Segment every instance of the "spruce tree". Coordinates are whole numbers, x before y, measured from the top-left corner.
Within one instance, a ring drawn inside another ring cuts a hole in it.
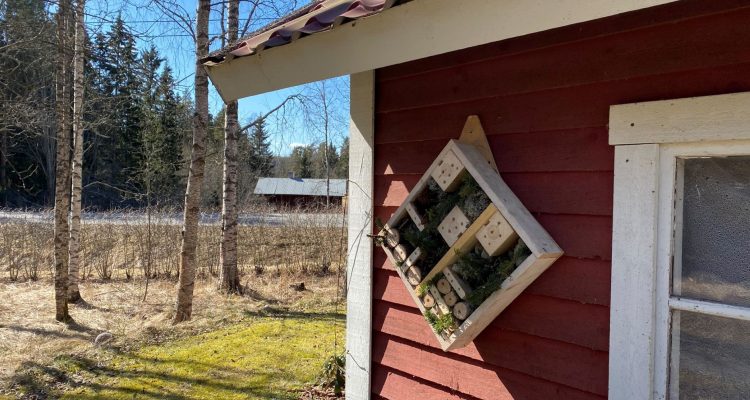
[[[266,130],[266,122],[263,120],[254,125],[249,136],[249,150],[248,163],[251,173],[257,177],[269,176],[273,169],[273,155],[270,149],[269,135]]]
[[[313,150],[312,146],[299,146],[294,149],[291,156],[292,168],[296,178],[312,178],[314,173],[313,158]]]

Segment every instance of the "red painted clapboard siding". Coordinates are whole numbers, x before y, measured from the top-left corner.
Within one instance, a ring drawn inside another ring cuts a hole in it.
[[[720,15],[673,24],[649,27],[605,40],[594,38],[583,42],[567,43],[512,56],[503,56],[475,63],[461,65],[454,68],[429,71],[417,76],[382,82],[378,96],[377,109],[382,112],[466,101],[473,99],[532,92],[660,74],[750,62],[750,8],[728,15]],[[550,66],[546,63],[551,59],[555,60],[554,73],[550,73]],[[690,43],[688,52],[684,43]],[[471,82],[483,82],[478,85]]]
[[[662,25],[669,25],[707,16],[731,13],[736,9],[748,8],[747,0],[683,0],[678,3],[672,3],[648,9],[558,28],[546,33],[533,34],[422,59],[389,67],[379,71],[379,81],[385,82],[392,79],[399,79],[433,70],[453,68],[458,65],[481,61],[503,55],[507,56],[518,55],[535,50],[559,45],[563,43],[570,43],[594,39],[606,41],[610,36],[620,35],[647,27]]]
[[[501,173],[516,172],[611,171],[614,157],[613,149],[607,145],[608,133],[605,127],[558,131],[532,132],[489,136],[488,140]],[[389,158],[379,157],[375,160],[375,175],[398,174],[421,174],[426,170],[448,141],[448,139],[419,141],[418,151],[414,151],[414,142],[381,144],[376,146],[376,153],[389,154]],[[452,138],[457,139],[461,131],[456,131]],[[545,146],[538,145],[545,142]]]
[[[383,365],[460,392],[483,399],[511,398],[516,399],[598,399],[602,395],[577,389],[514,371],[494,366],[463,356],[454,354],[445,355],[440,350],[395,336],[379,332],[374,332],[373,343],[373,362]],[[520,351],[497,354],[506,360],[509,365],[521,359],[512,360],[517,357],[528,357],[533,360],[522,359],[523,365],[533,365],[542,371],[547,370],[553,374],[569,376],[571,380],[576,380],[576,370],[567,362],[554,364],[545,359],[541,364],[535,365],[548,351],[553,357],[560,349],[541,343],[531,346],[523,343],[523,339],[511,333],[499,334],[493,339],[505,341],[508,346],[520,347]],[[418,330],[402,329],[403,324],[412,324],[416,322],[414,318],[422,318],[408,313],[404,313],[405,319],[399,321],[395,315],[385,319],[388,323],[395,322],[392,329],[401,330],[401,334],[417,336]],[[606,376],[606,354],[596,367],[603,369]],[[584,384],[582,386],[594,386],[598,390],[606,390],[606,386]],[[413,399],[408,393],[404,393],[402,399]],[[426,334],[420,334],[418,339],[427,338]],[[471,347],[466,347],[464,351],[470,351]],[[481,346],[488,345],[480,342]],[[495,349],[500,347],[494,344]]]
[[[402,111],[376,114],[376,144],[387,143],[417,141],[426,139],[453,138],[462,128],[467,114],[479,114],[486,132],[490,135],[536,131],[562,130],[597,127],[604,127],[608,124],[609,107],[614,104],[659,100],[746,91],[750,86],[750,63],[717,68],[681,72],[608,82],[601,82],[585,85],[516,95],[487,98]],[[552,60],[549,63],[552,70],[554,64]]]
[[[375,215],[385,222],[448,140],[457,138],[468,114],[479,114],[503,178],[566,252],[564,257],[551,267],[468,347],[447,354],[440,351],[426,324],[380,250],[375,253],[374,323],[373,368],[383,386],[373,385],[373,392],[389,399],[411,399],[408,388],[426,387],[445,398],[458,394],[480,398],[546,399],[599,398],[607,394],[608,313],[610,277],[613,149],[607,143],[607,123],[611,104],[727,93],[750,90],[750,5],[747,1],[717,0],[711,2],[688,0],[659,7],[385,68],[377,73],[375,160]]]
[[[534,213],[591,215],[599,215],[610,216],[612,212],[613,175],[611,171],[603,172],[587,172],[515,172],[501,173],[504,181],[524,204],[528,210]],[[421,177],[421,175],[380,175],[375,177],[375,201],[377,205],[398,207]],[[562,187],[559,182],[565,182]]]
[[[408,394],[413,399],[467,400],[467,395],[452,391],[448,391],[428,382],[422,381],[412,376],[406,376],[396,370],[391,369],[387,367],[381,366],[374,371],[372,378],[372,389],[374,393],[385,399],[399,399],[404,398],[404,394]]]
[[[493,323],[497,328],[520,332],[582,346],[597,350],[608,351],[609,307],[597,305],[587,305],[572,301],[527,293],[523,293]],[[396,274],[386,270],[376,270],[374,284],[374,298],[408,307],[414,312],[418,312],[412,299]]]

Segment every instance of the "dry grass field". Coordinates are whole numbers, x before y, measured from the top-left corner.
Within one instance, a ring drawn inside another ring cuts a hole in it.
[[[54,322],[54,296],[51,279],[51,226],[44,222],[0,223],[0,344],[0,398],[41,399],[65,398],[76,399],[189,399],[320,398],[326,391],[310,391],[326,358],[343,351],[344,314],[344,277],[339,274],[346,240],[339,220],[332,220],[330,227],[303,219],[286,226],[241,226],[240,263],[245,294],[241,296],[225,296],[216,291],[215,276],[218,270],[218,226],[206,225],[201,228],[200,267],[192,321],[174,327],[171,323],[175,302],[176,254],[179,249],[179,225],[169,224],[126,224],[84,223],[84,279],[81,288],[85,303],[70,306],[75,323],[68,326]],[[94,345],[93,339],[102,332],[111,332],[115,339],[103,347]],[[304,291],[294,287],[304,281]]]

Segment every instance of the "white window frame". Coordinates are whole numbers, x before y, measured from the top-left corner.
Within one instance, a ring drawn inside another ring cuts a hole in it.
[[[610,110],[610,144],[615,146],[612,274],[610,326],[609,398],[615,400],[648,399],[665,399],[668,391],[670,329],[669,322],[670,308],[750,320],[747,309],[670,297],[670,266],[673,249],[673,220],[679,213],[675,211],[676,157],[717,156],[750,154],[750,92],[742,93],[612,106]]]

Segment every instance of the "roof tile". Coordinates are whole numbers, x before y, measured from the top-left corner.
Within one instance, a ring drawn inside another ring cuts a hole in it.
[[[379,13],[397,4],[404,3],[412,0],[317,0],[258,31],[234,45],[220,50],[211,54],[202,60],[206,65],[215,65],[232,58],[249,56],[268,48],[286,45],[303,36],[313,34],[331,29],[340,24],[350,20],[362,18]]]

